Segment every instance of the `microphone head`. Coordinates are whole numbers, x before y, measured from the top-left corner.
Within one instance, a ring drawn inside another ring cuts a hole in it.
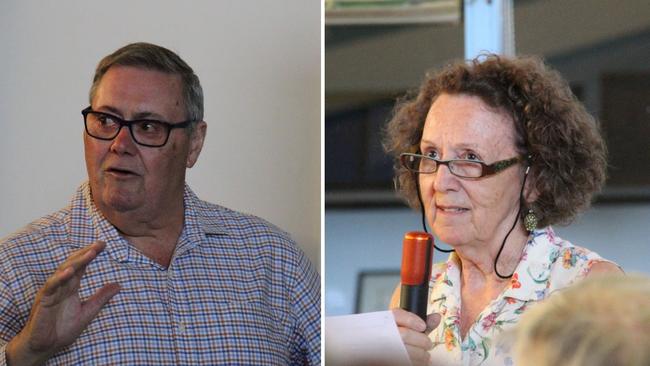
[[[431,274],[431,266],[433,247],[433,235],[423,232],[409,232],[405,234],[403,241],[403,249],[401,269],[401,281],[402,285],[421,285],[428,284]]]

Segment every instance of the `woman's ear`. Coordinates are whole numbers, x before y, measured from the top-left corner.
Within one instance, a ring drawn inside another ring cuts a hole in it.
[[[531,166],[526,167],[526,180],[523,194],[525,202],[528,205],[536,201],[539,196],[539,192],[536,186],[536,177],[533,171]]]

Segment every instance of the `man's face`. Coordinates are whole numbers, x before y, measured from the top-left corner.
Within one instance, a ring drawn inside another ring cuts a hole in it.
[[[85,158],[94,203],[103,213],[136,211],[147,216],[160,214],[159,210],[169,207],[172,202],[178,204],[178,200],[182,200],[186,169],[194,164],[201,149],[206,126],[202,121],[191,138],[184,129],[173,129],[166,144],[161,147],[147,147],[138,145],[132,138],[127,127],[123,127],[115,138],[110,141],[99,140],[84,133]],[[153,119],[174,124],[186,120],[180,76],[134,67],[116,66],[110,68],[103,77],[97,89],[92,105],[93,110],[112,114],[126,120],[141,119]]]

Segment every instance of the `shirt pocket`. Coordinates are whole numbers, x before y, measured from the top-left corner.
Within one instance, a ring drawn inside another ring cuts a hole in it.
[[[285,365],[290,363],[292,343],[292,327],[289,323],[286,316],[277,316],[277,309],[272,309],[266,304],[255,302],[222,302],[213,304],[213,308],[203,324],[197,329],[196,339],[201,343],[197,349],[206,350],[206,354],[198,355],[202,362],[222,362],[226,360],[236,361],[241,364]]]

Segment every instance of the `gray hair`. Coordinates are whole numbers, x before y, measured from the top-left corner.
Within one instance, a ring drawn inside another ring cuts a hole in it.
[[[140,42],[127,45],[117,50],[100,61],[96,69],[89,95],[89,99],[91,103],[95,96],[100,82],[111,66],[130,66],[143,68],[181,76],[182,84],[182,90],[187,119],[193,121],[202,121],[204,112],[203,103],[203,92],[198,77],[189,65],[184,61],[175,53],[163,47],[148,43]]]

